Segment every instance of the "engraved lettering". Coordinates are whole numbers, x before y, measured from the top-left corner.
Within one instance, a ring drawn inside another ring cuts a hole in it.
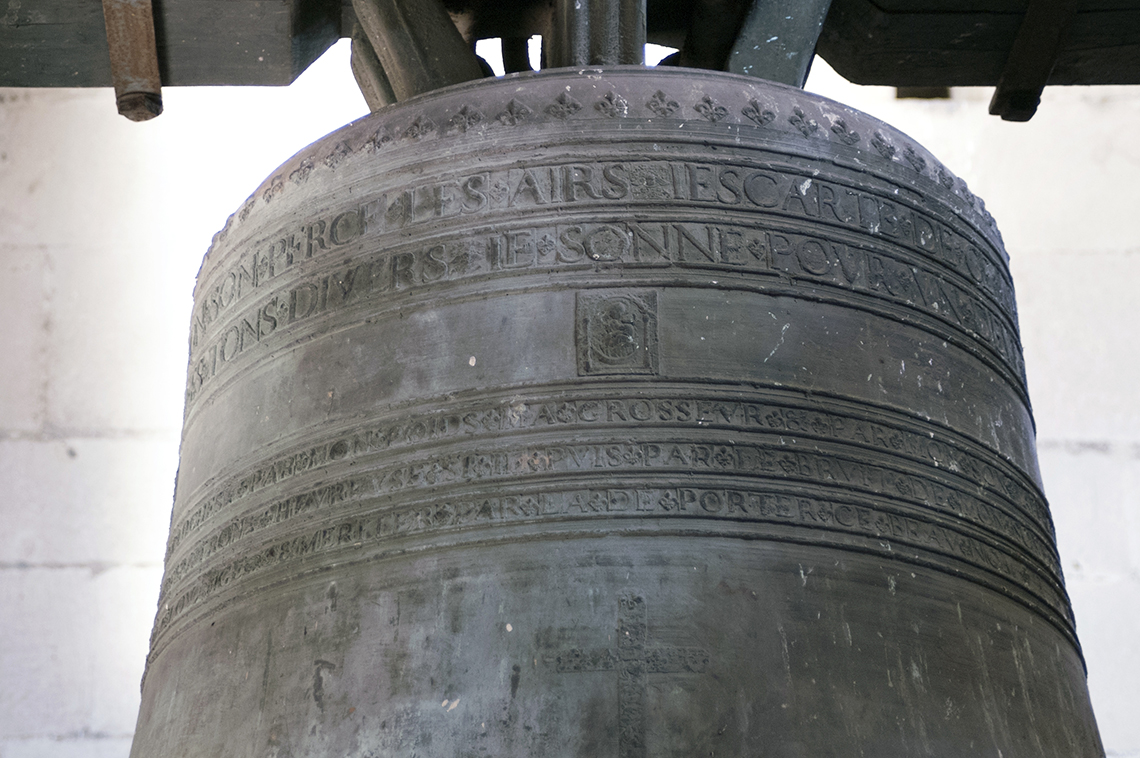
[[[605,165],[602,170],[604,182],[602,189],[603,196],[608,199],[615,200],[625,198],[630,192],[630,179],[625,165],[621,164]]]
[[[722,168],[718,173],[719,188],[717,194],[717,200],[721,203],[727,205],[738,205],[742,200],[742,194],[741,173],[739,169],[733,168]]]
[[[713,251],[714,245],[714,227],[705,226],[699,227],[703,233],[704,240],[690,229],[688,225],[680,224],[675,224],[674,228],[678,236],[678,253],[681,260],[691,261],[703,259],[710,262],[715,262],[717,258]]]
[[[769,174],[761,172],[755,172],[750,174],[745,178],[743,186],[746,197],[755,205],[762,208],[774,208],[779,206],[781,197],[780,182],[777,178]]]
[[[585,166],[572,165],[563,167],[563,192],[566,200],[575,201],[584,196],[594,199],[599,199],[600,195],[594,188],[592,182],[592,168]]]
[[[791,212],[798,207],[797,212],[801,215],[814,218],[820,215],[818,199],[818,189],[812,179],[806,179],[799,181],[793,179],[788,186],[782,207],[784,211]]]
[[[534,205],[543,205],[548,203],[549,199],[544,192],[533,172],[529,169],[523,169],[511,193],[508,205],[512,207],[522,204],[527,197]]]
[[[700,201],[714,201],[718,200],[716,190],[714,186],[715,172],[712,166],[696,164],[686,164],[689,180],[689,199]]]
[[[341,213],[334,218],[329,227],[329,239],[335,245],[343,245],[361,236],[364,230],[363,212],[358,209]]]

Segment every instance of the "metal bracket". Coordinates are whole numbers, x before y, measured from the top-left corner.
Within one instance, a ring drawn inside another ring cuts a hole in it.
[[[353,0],[353,8],[395,97],[400,101],[443,87],[484,77],[484,72],[472,47],[465,41],[440,0]]]
[[[103,0],[103,11],[118,113],[133,121],[146,121],[162,113],[161,78],[158,61],[153,10],[151,0]]]
[[[392,86],[369,40],[360,27],[356,24],[351,39],[351,54],[350,63],[353,74],[371,112],[375,112],[385,106],[397,102]]]
[[[644,64],[644,48],[646,41],[646,0],[555,0],[550,66],[557,67],[634,64]]]

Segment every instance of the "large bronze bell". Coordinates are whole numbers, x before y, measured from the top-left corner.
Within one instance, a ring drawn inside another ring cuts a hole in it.
[[[999,233],[981,201],[922,147],[884,123],[829,100],[757,79],[685,69],[561,69],[455,86],[397,104],[328,136],[285,163],[218,234],[197,282],[180,474],[162,590],[133,756],[378,758],[576,756],[593,758],[899,756],[1102,756],[1039,476],[1010,276]]]

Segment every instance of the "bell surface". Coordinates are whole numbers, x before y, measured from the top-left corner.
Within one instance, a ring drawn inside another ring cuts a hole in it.
[[[515,75],[450,87],[385,108],[305,148],[270,177],[216,237],[197,282],[181,458],[165,572],[132,756],[607,758],[895,756],[1103,756],[1039,474],[1007,255],[985,206],[931,154],[894,128],[845,106],[787,86],[711,71],[614,67]]]

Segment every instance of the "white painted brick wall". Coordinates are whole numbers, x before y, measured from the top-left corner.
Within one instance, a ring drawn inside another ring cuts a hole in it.
[[[0,758],[126,758],[139,704],[139,687],[157,600],[176,467],[193,279],[212,236],[263,178],[294,151],[364,112],[342,49],[291,89],[167,91],[167,113],[153,123],[133,124],[118,116],[109,90],[0,90],[0,325],[0,609]],[[320,67],[340,74],[341,87],[329,86]]]
[[[821,66],[808,87],[869,112],[908,132],[968,182],[998,220],[1011,259],[1030,391],[1038,433],[1040,466],[1056,527],[1058,545],[1088,669],[1090,691],[1107,753],[1111,758],[1140,758],[1140,533],[1140,338],[1136,337],[1140,316],[1140,232],[1137,179],[1140,174],[1140,143],[1132,135],[1133,125],[1140,124],[1140,87],[1048,88],[1037,115],[1028,124],[1009,124],[986,114],[991,90],[955,90],[952,101],[897,101],[889,88],[855,88]]]
[[[0,322],[6,326],[0,330],[0,355],[4,356],[3,390],[0,394],[0,428],[10,434],[31,432],[42,426],[44,419],[43,393],[46,381],[46,335],[42,327],[47,316],[44,287],[48,264],[46,250],[36,246],[9,244],[0,238]],[[0,229],[7,229],[5,221],[0,212]],[[6,202],[0,202],[0,210],[5,206]],[[0,158],[0,168],[5,163]]]
[[[0,758],[123,758],[127,756],[160,574],[175,466],[192,281],[210,238],[264,176],[298,148],[363,112],[341,46],[290,90],[173,90],[166,93],[167,114],[141,126],[117,117],[109,91],[0,91],[0,378],[0,649]],[[928,147],[985,198],[1005,234],[1016,282],[1029,377],[1041,444],[1041,467],[1055,516],[1059,544],[1089,668],[1089,684],[1107,750],[1116,758],[1140,758],[1140,415],[1134,387],[1140,361],[1134,327],[1140,320],[1134,286],[1140,279],[1140,224],[1135,223],[1140,150],[1129,129],[1140,122],[1140,88],[1049,90],[1038,116],[1028,124],[1005,124],[985,113],[989,92],[956,90],[950,102],[894,101],[892,90],[848,86],[818,63],[810,87],[893,122]]]

